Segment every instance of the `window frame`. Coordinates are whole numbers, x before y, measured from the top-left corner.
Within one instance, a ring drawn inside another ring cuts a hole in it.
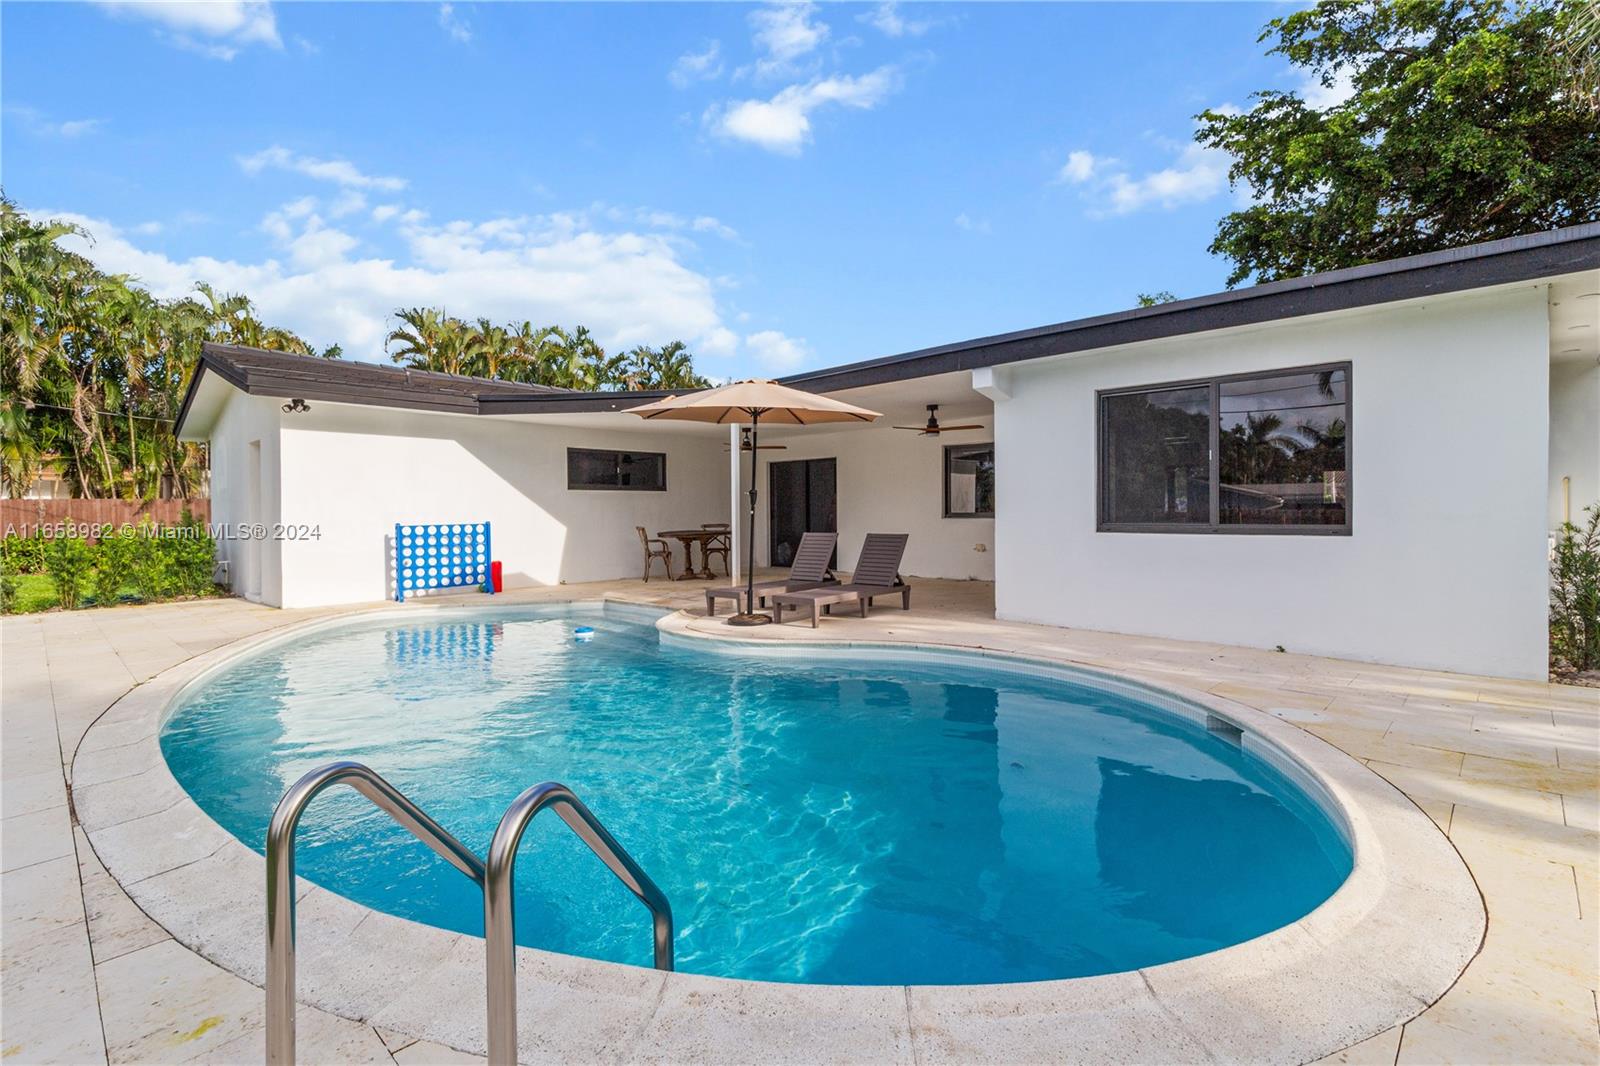
[[[1108,533],[1151,533],[1193,535],[1351,536],[1353,528],[1354,407],[1352,362],[1345,360],[1096,390],[1094,395],[1096,531]],[[1345,522],[1335,525],[1317,524],[1297,525],[1220,522],[1220,393],[1222,384],[1324,371],[1344,371],[1346,392],[1345,497]],[[1108,519],[1105,462],[1106,428],[1103,398],[1141,393],[1207,386],[1209,391],[1209,426],[1208,457],[1210,522],[1147,523],[1112,522]]]
[[[569,491],[667,492],[667,453],[641,450],[571,446],[566,447],[567,487]],[[662,479],[659,486],[611,484],[574,484],[572,469],[572,457],[574,452],[612,455],[620,466],[620,457],[624,455],[658,457],[661,462]]]
[[[996,511],[953,512],[950,510],[949,469],[950,458],[952,450],[987,447],[995,456],[996,471],[998,467],[998,458],[994,442],[992,440],[957,444],[948,444],[943,446],[941,471],[942,489],[942,517],[948,519],[996,519]]]

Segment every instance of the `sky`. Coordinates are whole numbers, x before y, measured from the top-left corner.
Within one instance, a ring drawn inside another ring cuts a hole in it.
[[[1125,309],[1144,291],[1196,296],[1223,289],[1228,265],[1206,252],[1218,218],[1240,202],[1227,183],[1227,158],[1193,144],[1194,115],[1206,107],[1248,107],[1251,92],[1276,87],[1327,96],[1256,39],[1284,4],[1009,4],[7,3],[0,10],[0,186],[25,211],[75,221],[91,235],[83,249],[105,270],[128,273],[162,297],[182,296],[199,281],[252,297],[262,318],[352,357],[380,361],[396,308],[439,305],[458,318],[587,326],[610,348],[685,340],[702,371],[717,378],[784,374]]]

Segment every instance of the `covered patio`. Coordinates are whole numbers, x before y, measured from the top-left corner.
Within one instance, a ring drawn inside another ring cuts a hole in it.
[[[692,491],[708,521],[729,521],[734,527],[732,573],[740,576],[752,549],[757,568],[777,568],[774,578],[788,565],[803,531],[838,533],[836,568],[851,571],[867,532],[909,533],[902,570],[907,578],[994,581],[995,515],[994,403],[964,370],[898,381],[825,391],[828,397],[881,413],[875,422],[805,426],[761,424],[755,483],[759,493],[753,546],[746,532],[746,493],[750,483],[748,427],[640,420],[630,408],[655,396],[486,396],[483,410],[495,420],[646,439],[694,443],[690,461],[673,463],[668,485]],[[669,535],[676,575],[682,571],[683,548]],[[942,431],[925,432],[933,412]],[[646,525],[652,538],[672,530]]]

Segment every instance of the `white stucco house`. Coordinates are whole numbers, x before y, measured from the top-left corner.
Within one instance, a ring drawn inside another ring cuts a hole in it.
[[[844,428],[763,428],[757,476],[763,495],[753,549],[758,564],[782,564],[803,528],[836,528],[846,571],[866,531],[908,532],[907,575],[992,581],[999,618],[1295,651],[1516,678],[1545,674],[1548,533],[1600,497],[1600,225],[1586,225],[952,344],[791,376],[784,383],[883,412],[877,424]],[[281,607],[383,600],[394,594],[387,545],[398,522],[490,522],[508,587],[638,576],[638,525],[655,532],[739,515],[728,427],[641,421],[627,410],[660,394],[572,392],[209,345],[179,415],[183,439],[211,442],[213,520],[227,527],[267,526],[268,537],[221,541],[236,592]],[[894,428],[924,424],[932,403],[942,424],[979,427],[929,436]]]

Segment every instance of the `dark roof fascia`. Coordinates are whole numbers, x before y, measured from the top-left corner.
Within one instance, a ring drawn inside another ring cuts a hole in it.
[[[544,396],[505,395],[486,394],[479,397],[480,413],[490,415],[613,412],[622,412],[669,396],[685,394],[701,390],[639,390],[607,392],[575,392]]]
[[[969,370],[1138,342],[1262,323],[1553,276],[1600,267],[1600,224],[1584,225],[1333,271],[1180,301],[914,351],[908,353],[782,377],[783,385],[828,392],[964,370]]]

